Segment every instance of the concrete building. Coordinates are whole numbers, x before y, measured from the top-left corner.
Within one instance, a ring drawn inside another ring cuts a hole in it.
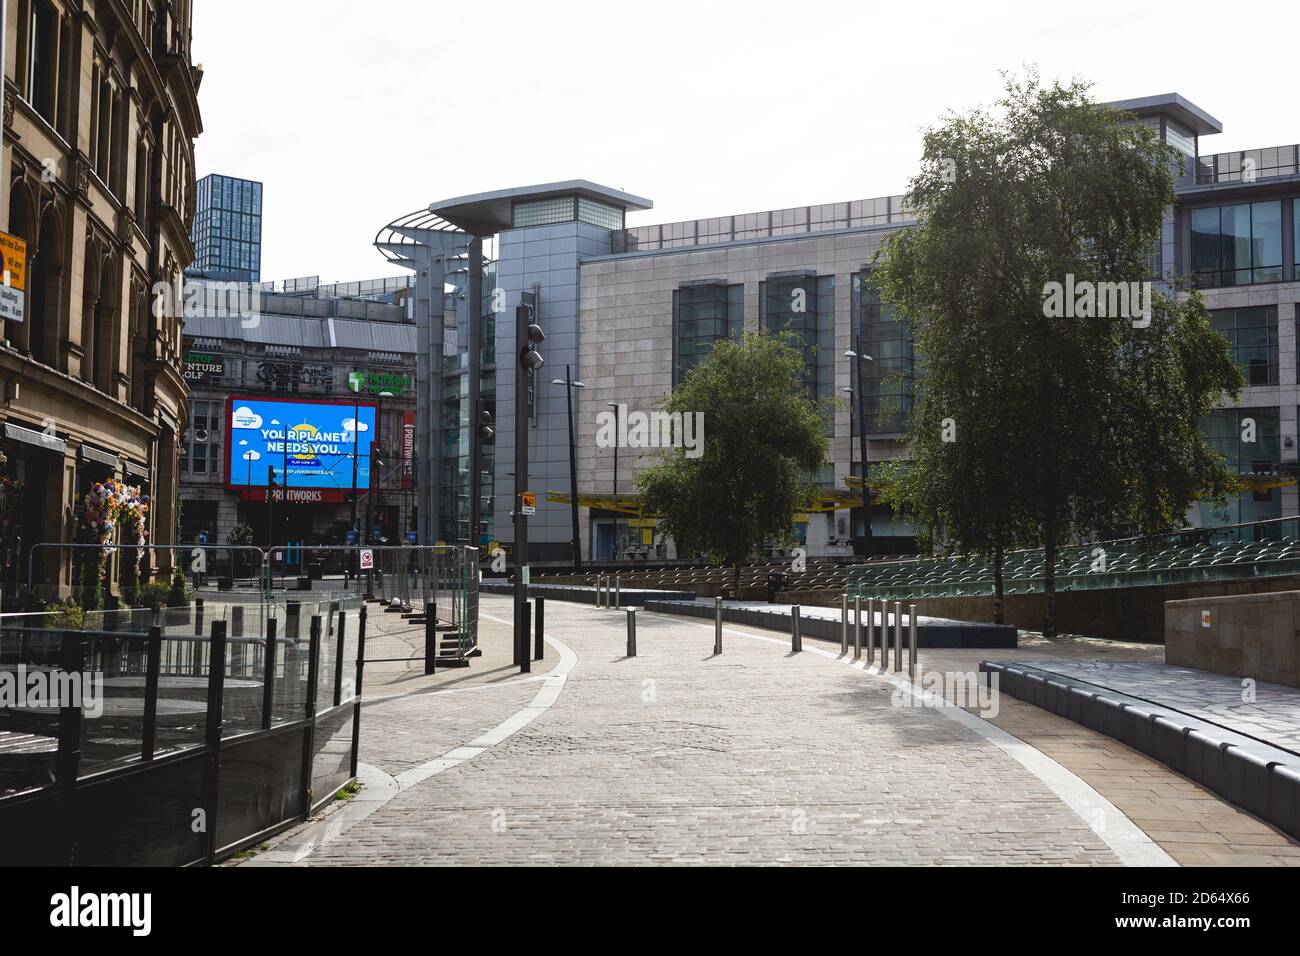
[[[25,316],[4,323],[0,357],[2,475],[21,484],[21,497],[5,497],[10,511],[3,520],[6,581],[25,577],[26,557],[35,542],[71,542],[78,537],[79,498],[98,480],[119,478],[149,497],[148,530],[154,543],[169,544],[175,537],[180,436],[188,425],[182,362],[181,274],[193,257],[188,231],[194,210],[194,140],[203,129],[196,97],[203,73],[191,63],[189,0],[92,1],[16,0],[6,5],[3,164],[7,179],[0,193],[0,229],[26,244]],[[68,553],[52,549],[37,565],[37,581],[67,593],[73,582]]]
[[[196,208],[191,235],[195,256],[193,264],[186,274],[221,281],[259,282],[261,277],[262,183],[218,174],[209,174],[198,180],[196,188]]]
[[[464,379],[469,363],[458,343],[466,341],[467,248],[473,238],[496,246],[482,266],[483,405],[496,410],[499,435],[512,435],[515,363],[493,360],[515,352],[513,310],[520,301],[532,304],[548,338],[541,348],[547,362],[530,399],[530,487],[539,492],[539,514],[530,521],[530,559],[566,561],[571,556],[569,506],[547,493],[568,491],[568,438],[564,387],[548,384],[569,366],[586,387],[575,391],[582,553],[599,558],[669,558],[674,552],[638,514],[633,478],[658,452],[597,447],[598,416],[616,406],[618,415],[651,411],[713,343],[751,329],[798,327],[809,357],[807,376],[819,397],[839,396],[855,379],[845,351],[857,347],[875,359],[864,366],[869,463],[905,456],[904,426],[916,379],[912,349],[905,325],[894,320],[868,283],[873,258],[886,234],[913,224],[900,195],[655,225],[629,225],[624,218],[651,208],[646,199],[582,180],[483,193],[435,203],[417,217],[394,224],[378,243],[391,259],[409,264],[436,262],[449,291],[442,320],[458,334],[431,338],[447,381]],[[1215,325],[1228,336],[1249,383],[1238,402],[1215,413],[1204,425],[1212,440],[1254,488],[1221,510],[1198,505],[1188,519],[1194,524],[1225,524],[1296,515],[1300,505],[1295,483],[1297,424],[1296,268],[1300,253],[1300,169],[1295,145],[1220,155],[1201,152],[1201,139],[1221,131],[1220,122],[1176,93],[1118,103],[1182,153],[1186,163],[1150,265],[1153,280],[1192,277],[1203,291]],[[864,527],[860,502],[861,456],[846,402],[831,422],[829,458],[819,478],[825,497],[795,530],[812,555],[850,554]],[[509,440],[483,459],[484,518],[480,540],[510,542],[513,455]],[[443,415],[463,439],[443,448],[456,473],[469,474],[469,388],[452,388]],[[881,505],[872,505],[873,551],[894,552],[910,548],[914,529]],[[463,519],[438,490],[448,520],[435,532],[449,540],[464,540]],[[422,256],[391,253],[424,242]]]
[[[257,545],[297,543],[344,544],[347,530],[352,528],[351,449],[344,448],[337,472],[347,487],[300,487],[276,456],[243,459],[228,419],[232,398],[273,399],[302,404],[373,404],[379,419],[372,448],[369,441],[356,443],[361,468],[373,477],[356,493],[359,540],[397,544],[414,524],[414,458],[415,336],[408,278],[323,285],[313,278],[241,287],[190,280],[204,295],[191,293],[186,323],[186,377],[190,387],[188,428],[183,432],[181,540],[227,544],[236,525],[248,525]],[[268,504],[267,466],[277,471]]]

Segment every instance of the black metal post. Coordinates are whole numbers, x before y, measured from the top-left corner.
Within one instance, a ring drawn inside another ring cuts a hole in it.
[[[367,612],[366,608],[362,606],[359,612],[358,625],[358,641],[356,667],[356,684],[355,688],[350,775],[355,778],[358,772],[360,733],[360,725],[363,679],[363,672],[365,657],[365,647]]]
[[[61,820],[75,819],[76,788],[79,768],[82,716],[80,702],[62,700],[59,713],[58,748],[55,761],[55,779],[63,809]],[[67,674],[83,674],[85,667],[85,639],[77,632],[62,632],[62,670]],[[70,864],[74,864],[75,842],[73,827],[64,827],[53,835],[57,848],[56,859]]]
[[[263,696],[262,729],[270,729],[272,725],[274,698],[274,692],[278,662],[277,622],[275,618],[268,616],[266,624],[263,683]]]
[[[582,572],[582,558],[580,540],[580,531],[578,489],[576,475],[576,447],[573,405],[573,386],[570,366],[566,364],[566,374],[565,378],[568,421],[569,453],[570,461],[570,487],[574,572]]]
[[[540,596],[534,599],[535,603],[536,616],[535,625],[535,639],[534,660],[540,661],[544,659],[544,598]]]
[[[429,675],[436,674],[437,638],[437,624],[436,603],[425,603],[425,638],[424,642],[425,659],[424,674]]]
[[[161,659],[161,627],[155,625],[149,628],[146,640],[146,679],[143,722],[142,761],[152,761],[156,747],[157,713]]]
[[[316,710],[317,688],[321,635],[321,619],[319,615],[313,615],[310,622],[309,643],[308,685],[306,689],[304,714],[307,724],[304,741],[301,788],[302,811],[304,815],[310,815],[313,796],[312,781],[312,770],[314,755],[314,730]]]
[[[530,671],[527,647],[529,630],[525,619],[528,613],[527,592],[529,572],[528,557],[528,523],[523,511],[523,495],[528,489],[528,370],[522,361],[529,343],[530,310],[522,305],[516,309],[515,359],[514,486],[513,514],[514,519],[515,595],[514,636],[514,663],[520,667],[521,673]]]
[[[217,848],[217,825],[220,757],[223,717],[225,662],[227,634],[225,621],[212,621],[209,654],[210,667],[209,672],[205,741],[207,754],[204,843],[207,860],[210,865],[214,862]]]
[[[336,659],[334,693],[334,706],[339,706],[342,702],[343,668],[345,657],[346,620],[346,610],[340,610],[338,620],[338,628],[336,638]]]

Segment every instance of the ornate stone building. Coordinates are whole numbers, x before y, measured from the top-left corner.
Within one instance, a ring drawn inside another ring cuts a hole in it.
[[[176,534],[180,436],[186,428],[186,386],[183,374],[182,273],[193,257],[189,234],[195,195],[194,141],[202,127],[196,96],[203,72],[190,61],[191,0],[9,0],[5,27],[3,165],[8,179],[0,193],[0,228],[27,243],[25,317],[4,323],[0,350],[0,449],[5,459],[0,476],[23,483],[21,505],[0,528],[5,531],[5,582],[24,581],[31,544],[74,540],[77,499],[95,482],[112,477],[140,487],[151,499],[148,530],[154,544],[172,543]],[[53,548],[36,562],[37,580],[65,591],[72,585],[70,562]]]

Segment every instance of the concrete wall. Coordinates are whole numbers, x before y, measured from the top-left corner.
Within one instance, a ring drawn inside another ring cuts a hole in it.
[[[1166,606],[1166,660],[1170,664],[1299,687],[1300,633],[1296,630],[1300,616],[1300,590],[1258,594],[1243,594],[1168,602]]]

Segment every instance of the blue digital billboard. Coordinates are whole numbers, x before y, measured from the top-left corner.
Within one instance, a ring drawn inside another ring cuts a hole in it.
[[[372,445],[376,428],[376,405],[367,403],[289,400],[232,396],[227,407],[227,486],[234,488],[267,488],[268,466],[275,468],[275,482],[280,488],[350,490],[370,487]],[[354,457],[356,462],[356,484],[352,484]]]

